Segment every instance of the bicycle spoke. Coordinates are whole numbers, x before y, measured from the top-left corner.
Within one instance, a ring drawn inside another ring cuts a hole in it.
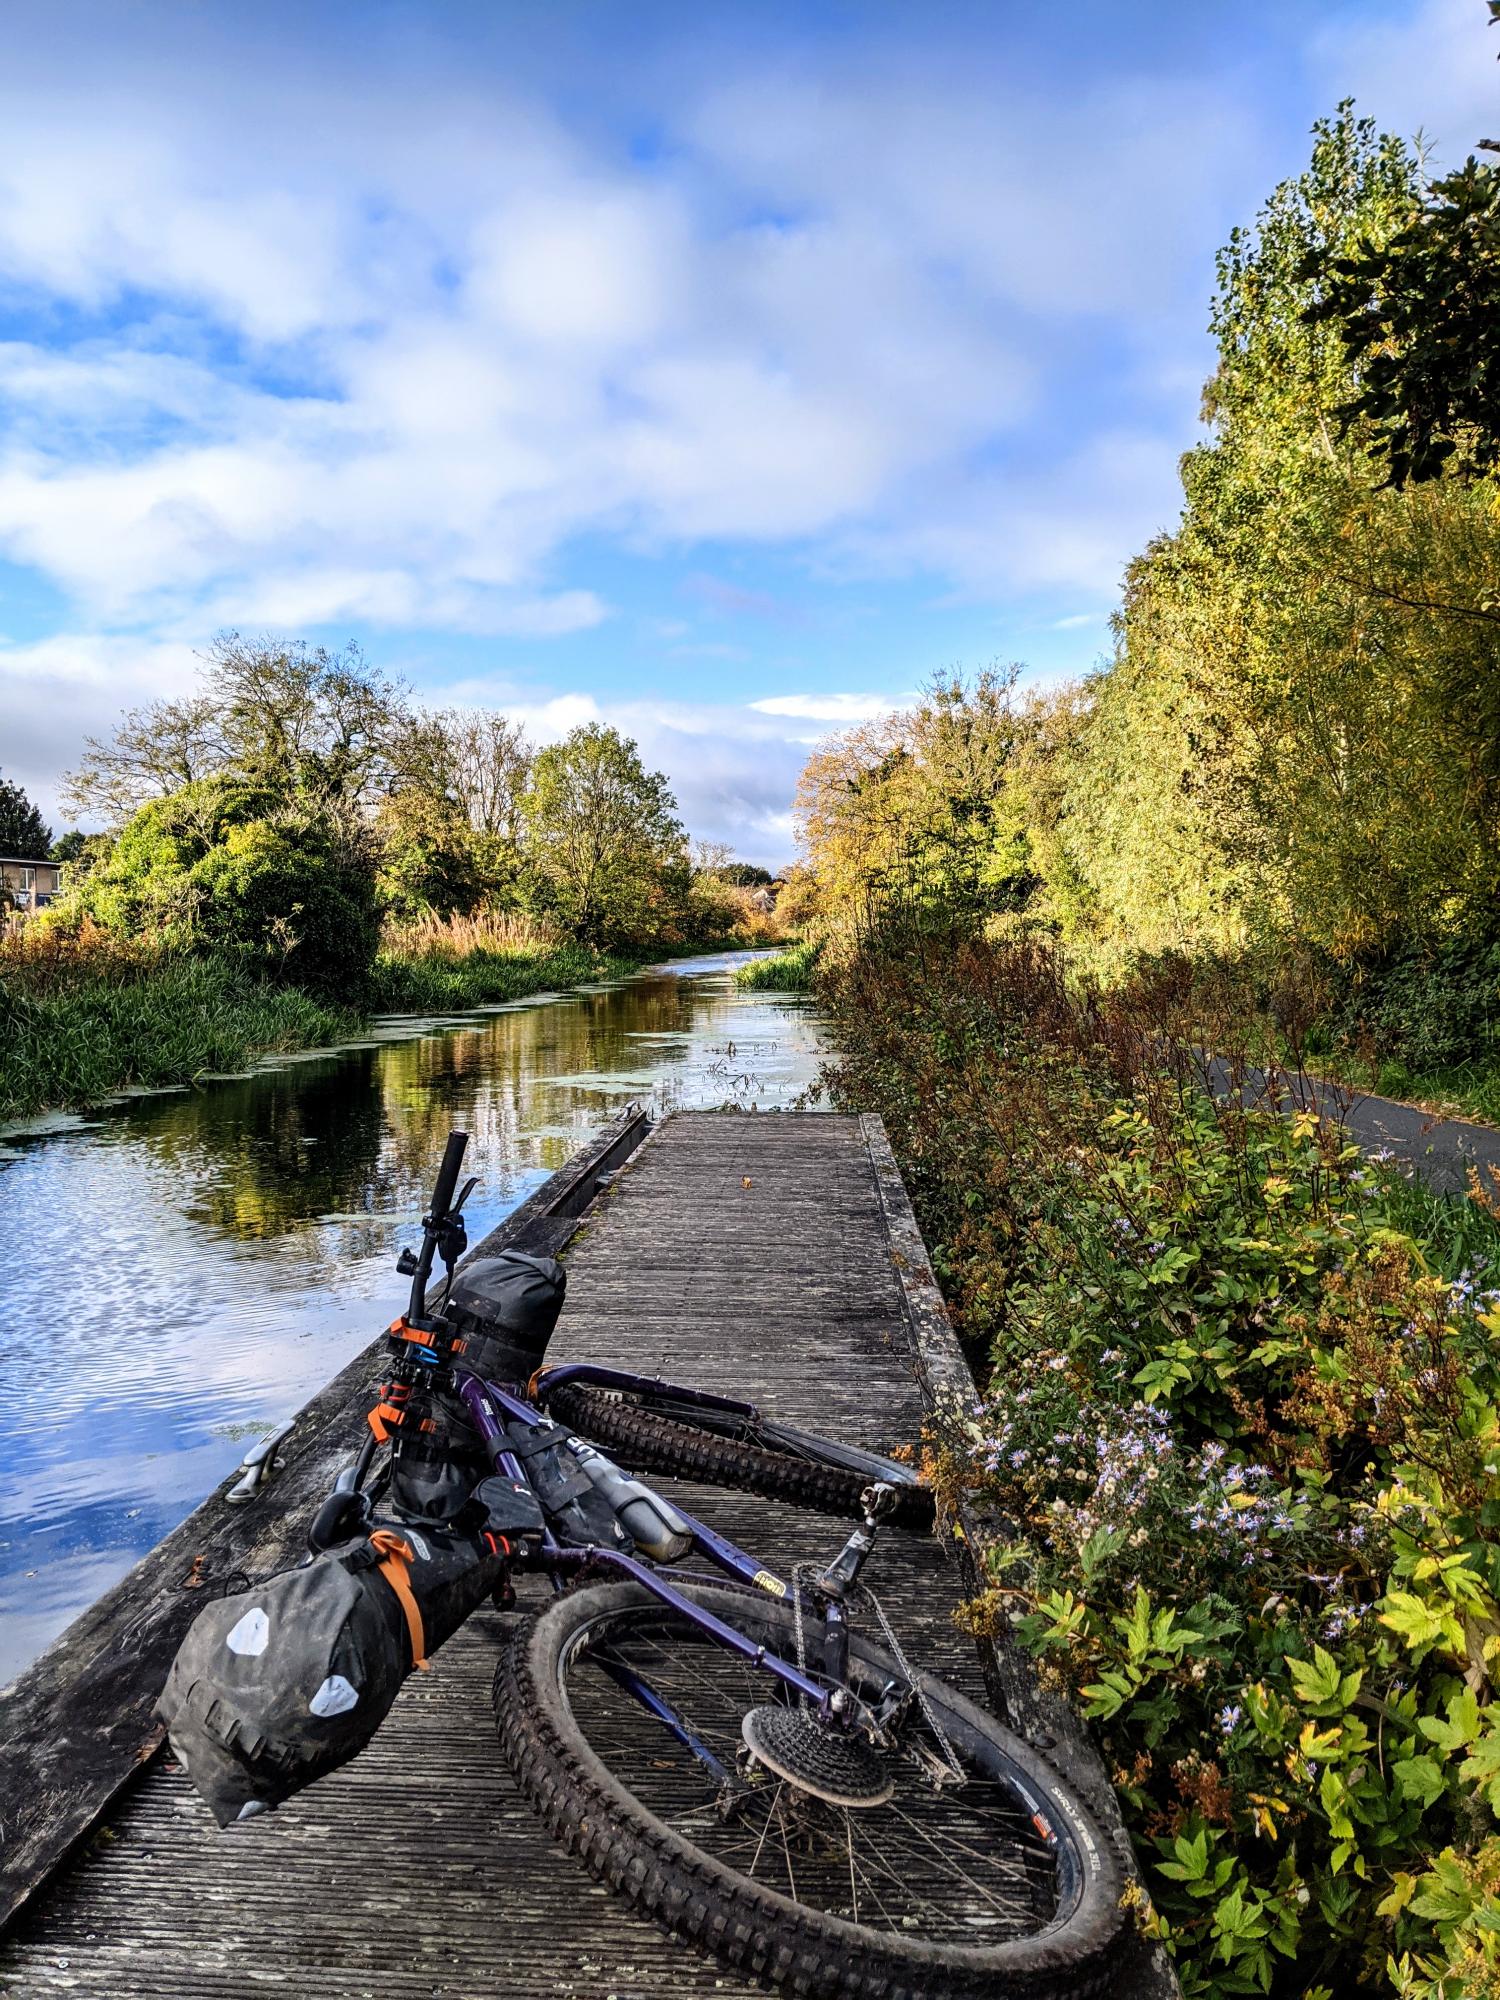
[[[784,1786],[778,1785],[777,1790],[771,1801],[771,1806],[751,1863],[749,1874],[753,1878],[773,1818]]]
[[[966,1776],[962,1787],[935,1785],[916,1758],[894,1759],[895,1793],[878,1807],[852,1809],[832,1804],[780,1777],[725,1792],[690,1746],[659,1726],[605,1670],[610,1663],[643,1680],[726,1769],[747,1771],[741,1722],[749,1709],[776,1697],[763,1671],[654,1605],[625,1611],[606,1621],[593,1646],[581,1645],[569,1662],[568,1697],[576,1722],[610,1770],[644,1806],[729,1871],[786,1893],[799,1904],[886,1933],[946,1940],[975,1926],[992,1935],[1033,1931],[1046,1917],[1035,1892],[1051,1877],[1051,1850],[1039,1841],[1007,1777],[1008,1767],[961,1750]]]

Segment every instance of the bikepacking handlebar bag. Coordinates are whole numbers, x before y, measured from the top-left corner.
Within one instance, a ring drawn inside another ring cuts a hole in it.
[[[357,1754],[372,1738],[405,1681],[505,1579],[506,1563],[489,1540],[379,1527],[371,1535],[204,1607],[179,1648],[156,1711],[167,1726],[173,1749],[221,1827],[271,1808]]]
[[[565,1299],[566,1273],[556,1260],[512,1249],[471,1262],[454,1276],[443,1311],[457,1338],[455,1357],[481,1377],[509,1384],[525,1384],[542,1362]]]
[[[456,1274],[447,1294],[443,1315],[453,1334],[453,1358],[485,1379],[523,1386],[543,1360],[565,1298],[566,1274],[554,1259],[508,1249],[492,1257],[473,1260]],[[391,1506],[404,1520],[438,1525],[453,1522],[488,1469],[488,1460],[460,1402],[450,1390],[436,1389],[408,1400],[404,1420],[392,1446]]]

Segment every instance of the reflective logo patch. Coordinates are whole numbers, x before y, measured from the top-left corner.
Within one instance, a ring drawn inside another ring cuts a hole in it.
[[[787,1584],[770,1572],[762,1569],[757,1570],[753,1578],[754,1584],[763,1590],[778,1597],[785,1597],[787,1593]]]
[[[241,1656],[258,1656],[266,1650],[269,1637],[269,1623],[267,1614],[262,1607],[254,1607],[243,1615],[227,1634],[226,1643],[229,1650]]]
[[[359,1691],[343,1676],[335,1673],[325,1680],[309,1701],[310,1712],[321,1717],[335,1716],[353,1708],[359,1700]]]

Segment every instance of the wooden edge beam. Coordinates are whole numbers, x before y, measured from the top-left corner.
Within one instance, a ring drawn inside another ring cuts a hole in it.
[[[966,1418],[980,1392],[952,1325],[881,1117],[862,1113],[860,1122],[879,1194],[892,1260],[901,1286],[912,1343],[912,1364],[928,1408],[936,1420]],[[1003,1634],[977,1639],[980,1664],[992,1702],[1009,1727],[1045,1753],[1084,1798],[1114,1842],[1132,1878],[1145,1884],[1104,1763],[1086,1726],[1067,1701],[1040,1688],[1033,1663],[1025,1651]],[[1116,1992],[1133,2000],[1183,2000],[1173,1961],[1165,1951],[1132,1928],[1119,1946]],[[967,1591],[976,1594],[985,1587],[987,1550],[1003,1539],[1003,1525],[966,1499],[960,1499],[946,1528],[950,1549],[957,1559]]]

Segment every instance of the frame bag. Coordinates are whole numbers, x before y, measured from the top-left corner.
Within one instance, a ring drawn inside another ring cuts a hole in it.
[[[523,1386],[542,1362],[564,1302],[567,1275],[555,1259],[507,1249],[493,1257],[474,1259],[455,1274],[448,1291],[443,1315],[454,1335],[453,1359],[484,1379]],[[453,1522],[488,1469],[487,1459],[457,1397],[450,1389],[438,1388],[412,1395],[393,1444],[390,1504],[404,1520],[439,1525]]]

